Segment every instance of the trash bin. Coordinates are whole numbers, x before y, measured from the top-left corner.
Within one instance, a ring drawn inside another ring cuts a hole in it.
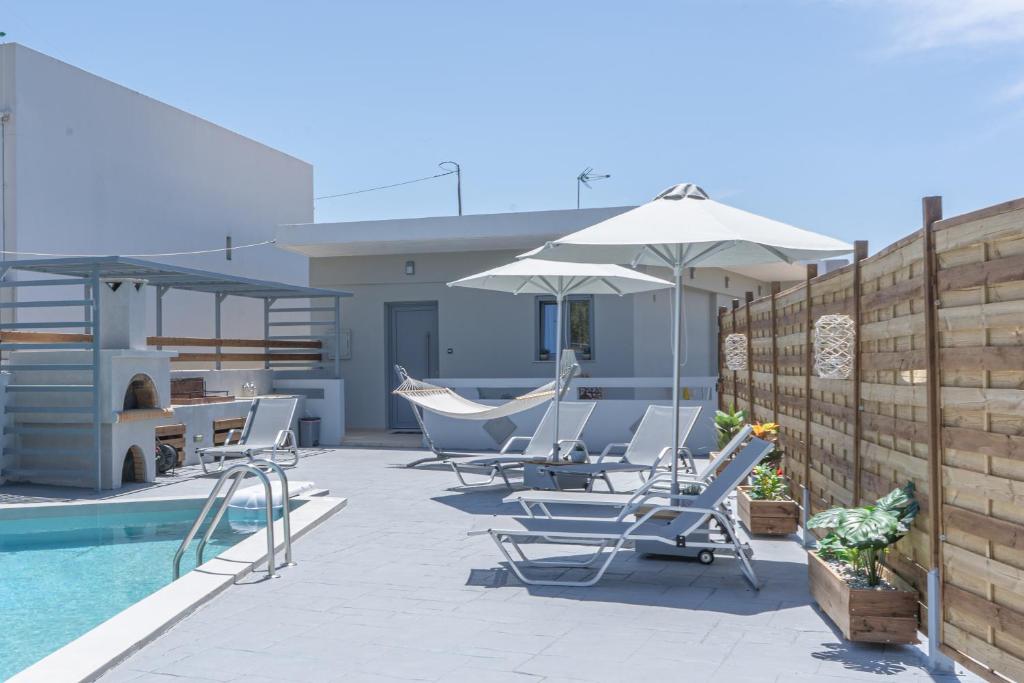
[[[321,419],[318,417],[307,417],[299,419],[299,447],[303,448],[318,447],[320,444],[320,433]]]

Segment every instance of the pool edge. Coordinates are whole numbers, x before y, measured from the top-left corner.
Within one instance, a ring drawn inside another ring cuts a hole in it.
[[[265,535],[257,533],[233,546],[189,573],[130,606],[49,655],[9,678],[6,683],[19,683],[65,681],[93,681],[165,632],[204,604],[253,571],[254,567],[267,559]],[[295,498],[305,502],[291,513],[292,539],[296,540],[318,526],[347,505],[347,499],[320,495],[303,495]],[[274,526],[277,550],[283,549],[283,524],[279,519]],[[288,567],[279,570],[286,581]],[[283,556],[278,554],[278,562],[283,561]],[[301,563],[301,554],[296,559]]]

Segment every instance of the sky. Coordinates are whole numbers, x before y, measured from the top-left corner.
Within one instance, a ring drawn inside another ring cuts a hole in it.
[[[1024,0],[777,0],[493,2],[187,0],[159,3],[131,1],[0,0],[0,30],[18,42],[239,132],[314,164],[316,196],[353,191],[440,173],[438,163],[451,160],[462,165],[464,211],[478,213],[574,208],[577,174],[587,166],[612,176],[582,191],[584,207],[639,204],[677,182],[696,182],[716,200],[850,241],[867,238],[873,252],[920,226],[920,197],[942,194],[947,217],[1024,195]],[[392,189],[315,202],[317,222],[450,215],[456,208],[454,177],[449,176]]]

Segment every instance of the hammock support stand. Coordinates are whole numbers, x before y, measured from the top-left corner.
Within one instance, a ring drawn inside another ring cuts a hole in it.
[[[436,386],[410,377],[404,367],[395,364],[394,368],[399,380],[399,387],[392,392],[409,401],[411,410],[422,432],[424,441],[433,455],[409,463],[405,466],[411,468],[430,462],[443,462],[451,458],[468,457],[480,457],[482,453],[445,450],[437,445],[431,437],[424,421],[422,411],[432,409],[423,402],[410,397],[418,393],[456,399],[464,410],[459,413],[436,410],[431,411],[454,419],[487,420],[523,412],[556,397],[555,382],[548,383],[499,406],[491,406],[475,403],[458,395],[449,388]],[[580,370],[573,353],[566,351],[560,376],[558,400],[565,396],[572,379]]]

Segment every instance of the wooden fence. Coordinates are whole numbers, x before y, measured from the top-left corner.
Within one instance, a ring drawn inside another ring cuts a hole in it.
[[[942,618],[934,620],[943,651],[988,679],[1024,680],[1024,198],[942,221],[940,198],[924,199],[924,227],[867,258],[867,243],[858,243],[853,264],[820,276],[809,266],[806,281],[784,291],[773,285],[772,295],[719,310],[720,403],[749,410],[753,420],[779,422],[785,467],[793,485],[794,497],[814,513],[834,505],[865,504],[912,480],[923,509],[910,534],[887,556],[890,567],[920,591],[923,629],[928,624],[928,571],[936,568],[941,592]],[[814,323],[825,314],[849,315],[857,331],[850,379],[823,379],[814,373]],[[747,369],[732,371],[725,366],[724,342],[729,334],[746,335]]]

